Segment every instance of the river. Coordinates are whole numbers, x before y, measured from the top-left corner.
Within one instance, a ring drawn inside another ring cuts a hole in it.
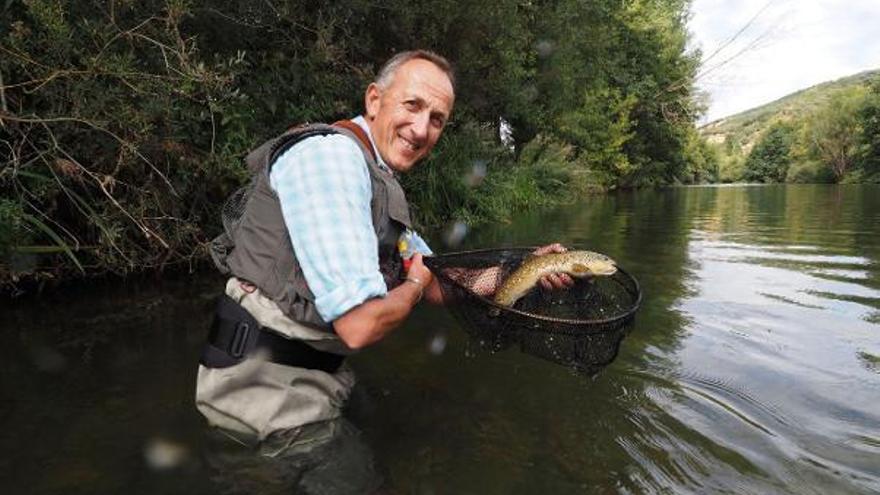
[[[526,214],[510,224],[473,229],[455,249],[433,241],[436,251],[559,242],[607,253],[641,282],[644,302],[615,362],[590,378],[512,349],[489,355],[470,343],[458,323],[444,309],[423,307],[391,337],[350,360],[361,381],[349,414],[375,455],[391,492],[424,494],[693,493],[868,494],[880,490],[880,186],[789,186],[688,187],[595,196],[562,208]],[[223,491],[209,481],[203,461],[205,427],[192,404],[197,355],[221,280],[211,273],[191,280],[65,292],[4,307],[0,412],[5,432],[0,437],[0,489],[7,493],[206,493]]]

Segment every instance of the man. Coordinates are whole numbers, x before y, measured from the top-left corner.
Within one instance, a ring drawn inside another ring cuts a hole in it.
[[[279,456],[325,442],[338,433],[341,408],[351,391],[355,379],[343,356],[380,340],[402,323],[422,297],[433,303],[443,302],[439,286],[421,259],[431,252],[411,228],[408,206],[395,174],[407,172],[433,149],[450,117],[454,102],[454,76],[448,61],[433,53],[419,50],[399,53],[383,66],[365,94],[365,115],[330,127],[318,125],[292,130],[258,148],[247,159],[255,175],[240,218],[234,220],[232,230],[215,242],[213,256],[221,270],[230,275],[198,373],[196,399],[198,409],[224,436],[253,447],[265,456]],[[417,248],[408,270],[404,271],[397,246],[402,234]],[[559,279],[542,283],[561,286],[569,283]]]
[[[341,418],[341,409],[354,385],[354,376],[343,357],[380,340],[402,323],[422,297],[440,303],[440,289],[420,257],[431,252],[420,238],[412,231],[407,203],[395,175],[409,170],[432,150],[450,116],[454,101],[454,77],[449,62],[430,51],[402,52],[388,61],[365,92],[365,115],[333,126],[311,126],[286,133],[252,152],[247,161],[255,176],[240,216],[214,244],[212,255],[222,271],[230,275],[199,368],[196,391],[196,407],[223,437],[248,446],[260,455],[244,455],[214,447],[213,461],[223,466],[219,473],[244,473],[259,466],[263,478],[277,478],[282,485],[299,476],[296,486],[306,492],[310,473],[345,471],[348,479],[325,478],[312,482],[325,488],[339,482],[338,491],[364,492],[374,479],[364,466],[370,453],[356,440],[338,441],[338,437],[355,436]],[[404,233],[419,250],[404,273],[396,244]],[[298,454],[332,444],[333,453],[323,456],[324,469],[312,469],[314,462]],[[230,489],[247,482],[248,476],[231,475],[222,481]],[[271,463],[260,459],[285,459]]]

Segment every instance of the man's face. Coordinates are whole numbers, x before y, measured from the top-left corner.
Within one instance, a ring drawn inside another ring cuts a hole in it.
[[[427,155],[437,142],[451,113],[454,100],[453,88],[447,75],[430,61],[419,59],[413,59],[400,66],[388,86],[383,89],[374,83],[368,87],[365,97],[368,124],[377,149],[385,163],[395,171],[404,172]]]

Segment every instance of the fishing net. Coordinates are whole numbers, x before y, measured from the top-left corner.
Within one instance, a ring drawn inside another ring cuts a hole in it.
[[[567,290],[544,291],[538,288],[529,292],[510,308],[494,303],[491,296],[534,250],[534,248],[507,248],[461,252],[423,258],[425,263],[438,280],[450,310],[462,323],[465,330],[483,351],[495,352],[517,345],[525,353],[570,367],[578,371],[590,374],[597,372],[612,362],[640,304],[641,292],[637,281],[619,266],[615,275],[576,280],[575,286]]]
[[[236,231],[241,223],[247,203],[255,188],[256,180],[253,178],[248,184],[236,190],[225,202],[221,210],[221,217],[223,228],[223,232],[211,241],[209,252],[214,262],[223,273],[229,273],[230,271],[225,261],[229,253],[234,246],[233,240]]]

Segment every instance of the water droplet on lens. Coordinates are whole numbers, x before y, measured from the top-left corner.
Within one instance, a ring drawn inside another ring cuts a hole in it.
[[[461,221],[456,221],[448,227],[444,237],[444,241],[448,247],[453,247],[457,246],[463,241],[469,230],[469,228],[467,224]]]
[[[487,174],[487,166],[488,162],[485,160],[475,160],[470,171],[465,177],[465,183],[470,187],[475,187],[480,184]]]
[[[428,349],[430,353],[434,355],[438,355],[442,354],[445,350],[447,343],[447,338],[445,334],[441,333],[436,333],[429,341]]]
[[[545,58],[551,55],[554,50],[554,46],[552,42],[548,40],[539,40],[535,45],[535,49],[539,58]]]
[[[165,438],[158,437],[149,440],[144,449],[144,457],[147,464],[150,468],[157,470],[167,470],[175,468],[181,465],[186,459],[189,453],[188,449],[183,445],[179,443]]]

